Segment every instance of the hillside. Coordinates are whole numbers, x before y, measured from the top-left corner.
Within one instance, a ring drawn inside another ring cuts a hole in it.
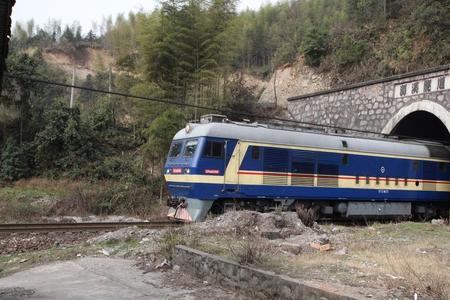
[[[300,58],[292,63],[289,63],[277,69],[271,76],[270,81],[259,81],[258,102],[263,105],[275,106],[275,104],[284,108],[287,107],[287,99],[290,97],[323,90],[331,87],[331,80],[327,73],[322,73],[317,70],[306,65],[303,58]],[[253,78],[248,82],[258,82],[257,78]]]
[[[141,183],[150,179],[143,174],[158,176],[173,135],[186,121],[215,110],[227,110],[232,118],[241,119],[242,114],[260,122],[260,116],[282,114],[288,97],[312,92],[355,82],[373,79],[443,64],[450,63],[450,0],[364,0],[299,0],[267,5],[256,11],[237,11],[235,0],[162,1],[159,9],[151,12],[138,12],[107,19],[97,32],[90,30],[84,37],[79,26],[64,26],[54,20],[42,28],[31,23],[16,25],[13,31],[7,71],[59,82],[70,82],[73,56],[77,66],[77,83],[86,87],[148,97],[168,99],[189,107],[94,93],[85,90],[74,92],[74,109],[67,109],[72,91],[59,87],[32,83],[22,80],[15,82],[5,79],[5,92],[0,104],[0,145],[2,149],[0,180],[12,181],[31,176],[45,176],[116,180],[133,173],[130,180]],[[276,101],[279,108],[273,109]]]
[[[309,93],[326,89],[331,87],[331,80],[330,75],[307,65],[304,58],[300,57],[293,62],[285,64],[272,73],[268,80],[256,75],[252,75],[248,70],[242,70],[238,71],[233,75],[235,78],[242,77],[247,87],[251,89],[259,104],[270,107],[275,105],[275,94],[278,101],[277,104],[284,108],[287,106],[287,98],[298,95]],[[113,68],[113,72],[117,72],[115,59],[105,50],[94,48],[82,48],[77,50],[75,57],[76,75],[78,79],[85,80],[88,75],[94,76],[97,72],[106,70],[110,64]],[[72,74],[72,59],[70,54],[60,49],[54,49],[48,48],[43,53],[43,58],[52,68],[58,68],[65,72],[69,79]]]
[[[97,72],[106,70],[110,65],[114,67],[115,62],[112,56],[104,49],[88,48],[81,48],[76,50],[75,58],[76,76],[84,81],[89,73],[92,77]],[[49,48],[42,52],[43,58],[51,67],[60,69],[71,76],[73,67],[73,61],[70,54],[60,49],[53,49]]]

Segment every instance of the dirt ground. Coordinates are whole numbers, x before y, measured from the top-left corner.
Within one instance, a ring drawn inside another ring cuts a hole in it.
[[[174,270],[145,272],[136,266],[134,260],[104,258],[86,257],[63,262],[57,262],[35,267],[0,279],[0,299],[18,300],[23,299],[96,299],[181,299],[185,300],[204,299],[249,299],[239,293],[228,291],[198,280]]]
[[[359,289],[362,296],[374,299],[413,299],[416,292],[419,299],[450,299],[450,226],[441,224],[405,222],[397,223],[375,223],[368,225],[354,225],[316,224],[311,227],[304,226],[295,212],[276,212],[263,214],[255,212],[241,211],[243,212],[230,212],[224,215],[180,228],[162,230],[127,228],[94,236],[81,236],[61,241],[54,239],[40,247],[29,247],[30,252],[19,253],[9,252],[5,255],[0,255],[0,277],[46,262],[89,256],[126,258],[135,260],[141,268],[151,272],[158,268],[171,269],[170,261],[173,247],[178,244],[182,244],[246,264],[307,281],[330,284],[340,287],[355,287]],[[32,240],[41,238],[31,236]],[[323,251],[316,249],[321,246]]]

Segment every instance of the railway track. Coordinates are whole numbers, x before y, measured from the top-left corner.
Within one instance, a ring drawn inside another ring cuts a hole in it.
[[[138,222],[107,222],[85,223],[60,223],[18,224],[0,224],[0,233],[10,233],[33,232],[68,232],[97,231],[113,231],[122,228],[135,226],[142,228],[156,229],[182,226],[182,224],[178,222],[166,220],[162,220],[160,221]]]

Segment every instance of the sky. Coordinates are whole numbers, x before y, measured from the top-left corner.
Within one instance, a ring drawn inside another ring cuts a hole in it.
[[[93,22],[101,24],[103,17],[114,16],[120,13],[126,14],[131,11],[137,12],[141,10],[146,11],[150,11],[157,7],[159,2],[158,0],[17,0],[13,10],[12,18],[14,24],[18,21],[24,23],[31,19],[35,19],[35,24],[42,26],[48,23],[49,19],[53,19],[60,20],[63,25],[67,24],[72,25],[76,20],[82,26],[85,33],[92,27]],[[276,1],[274,0],[241,0],[238,6],[239,11],[248,8],[257,10],[261,5]]]

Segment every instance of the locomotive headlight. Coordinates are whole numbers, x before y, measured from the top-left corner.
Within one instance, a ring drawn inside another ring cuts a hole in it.
[[[190,133],[192,131],[192,127],[191,124],[187,123],[189,124],[186,124],[185,129],[186,133]]]
[[[190,169],[188,168],[185,170],[186,174],[190,174]]]

